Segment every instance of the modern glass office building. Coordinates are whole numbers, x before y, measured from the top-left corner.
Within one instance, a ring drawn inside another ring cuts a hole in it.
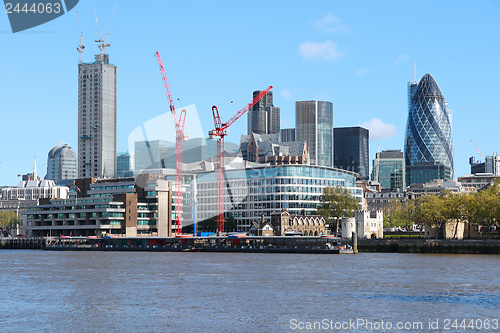
[[[288,128],[284,129],[281,129],[280,132],[280,138],[281,142],[289,142],[296,141],[295,128]]]
[[[314,215],[319,204],[323,189],[328,186],[338,186],[347,188],[353,196],[359,200],[361,205],[363,194],[362,187],[356,187],[356,173],[332,168],[307,165],[276,165],[270,166],[225,170],[225,215],[234,217],[240,230],[249,231],[253,221],[260,221],[262,217],[269,222],[271,217],[271,213],[285,208],[291,215]],[[196,174],[197,201],[197,220],[201,221],[216,216],[217,190],[217,173],[213,172],[202,172]]]
[[[334,153],[333,144],[333,103],[326,101],[296,101],[296,123],[295,140],[299,141],[306,140],[311,163],[316,165],[328,167],[333,167],[333,157]]]
[[[452,135],[452,114],[446,102],[436,81],[430,74],[426,74],[420,81],[416,89],[409,84],[409,111],[406,132],[405,146],[406,180],[408,184],[432,181],[437,176],[442,179],[449,180],[453,179],[454,159]]]
[[[273,105],[273,92],[269,90],[266,95],[249,110],[247,114],[247,133],[249,136],[252,132],[258,134],[275,134],[280,132],[280,108]],[[253,91],[253,97],[257,96],[262,91]]]
[[[131,161],[130,154],[127,152],[121,152],[123,153],[118,153],[117,158],[117,177],[132,177],[133,175],[133,169],[131,166]]]
[[[359,180],[368,180],[369,176],[369,131],[366,129],[358,126],[356,127],[350,127],[334,128],[334,167],[355,172],[359,174]]]
[[[134,167],[133,169],[136,174],[145,169],[170,168],[175,169],[176,154],[175,151],[175,142],[157,139],[159,140],[139,141],[135,142],[135,151],[133,163]],[[203,138],[191,138],[183,143],[183,164],[191,163],[208,159],[217,155],[217,141]],[[231,142],[225,142],[225,151],[234,154],[238,151],[238,146]]]
[[[394,191],[398,190],[402,192],[406,190],[405,173],[405,166],[404,153],[400,150],[384,150],[384,151],[376,153],[376,157],[373,161],[372,180],[379,182],[382,187],[386,189],[390,189]]]

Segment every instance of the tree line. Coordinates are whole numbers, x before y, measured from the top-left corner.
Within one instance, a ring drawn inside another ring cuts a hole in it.
[[[389,203],[384,212],[384,226],[391,227],[406,227],[411,226],[415,223],[421,226],[430,227],[435,227],[439,230],[442,230],[446,222],[455,222],[457,227],[460,222],[468,222],[468,228],[473,225],[480,226],[493,226],[498,224],[500,220],[500,188],[496,182],[495,186],[490,186],[484,190],[466,195],[462,193],[453,193],[447,190],[442,191],[438,194],[428,195],[423,195],[415,199],[410,199],[402,203],[394,200]],[[455,234],[458,228],[455,227]]]

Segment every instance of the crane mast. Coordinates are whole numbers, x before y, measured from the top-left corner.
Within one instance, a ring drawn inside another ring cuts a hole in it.
[[[186,115],[186,110],[182,109],[179,118],[177,118],[176,111],[171,93],[169,84],[159,52],[154,53],[157,58],[164,86],[166,93],[176,132],[176,183],[174,188],[175,198],[175,208],[174,212],[175,216],[175,232],[177,236],[182,233],[183,210],[182,197],[182,172],[183,150],[183,142],[185,139],[184,131]]]
[[[226,122],[222,124],[218,108],[214,105],[212,108],[215,129],[209,132],[209,139],[217,138],[217,211],[217,215],[216,219],[218,232],[224,232],[224,225],[225,221],[224,216],[225,207],[224,184],[224,160],[223,156],[224,148],[224,137],[228,135],[227,129],[242,116],[252,107],[264,97],[272,88],[270,85],[267,89],[261,92],[253,98],[253,100],[240,110]]]
[[[79,63],[82,63],[82,55],[85,47],[83,44],[83,34],[81,30],[80,19],[79,11],[77,11],[78,24],[79,40],[79,44],[77,48],[77,50],[79,53]]]

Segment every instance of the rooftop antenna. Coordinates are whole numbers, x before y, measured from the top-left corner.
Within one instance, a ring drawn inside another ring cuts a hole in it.
[[[77,48],[77,50],[79,53],[79,63],[82,63],[82,57],[83,51],[85,47],[82,43],[83,41],[83,34],[81,30],[80,19],[79,11],[77,11],[78,23],[78,31],[80,35],[79,36],[79,44]]]

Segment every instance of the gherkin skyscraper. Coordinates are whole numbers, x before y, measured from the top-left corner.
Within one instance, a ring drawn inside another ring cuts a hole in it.
[[[406,179],[408,185],[415,183],[423,183],[436,179],[453,180],[454,159],[452,135],[452,113],[447,104],[436,81],[430,74],[425,74],[416,87],[414,83],[410,85],[409,98],[409,112],[406,130],[405,147]]]

